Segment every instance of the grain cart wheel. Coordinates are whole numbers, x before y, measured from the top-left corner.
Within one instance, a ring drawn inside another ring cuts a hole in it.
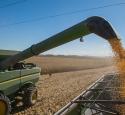
[[[2,94],[0,94],[0,115],[9,115],[11,111],[11,106],[9,98]]]
[[[29,87],[24,90],[23,102],[24,106],[30,106],[34,105],[37,101],[37,95],[38,97],[37,92],[37,88],[32,86]]]

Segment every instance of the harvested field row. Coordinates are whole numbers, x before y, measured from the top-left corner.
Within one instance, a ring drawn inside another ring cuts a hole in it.
[[[116,71],[114,67],[104,67],[106,68],[91,69],[82,71],[72,72],[68,72],[53,74],[52,76],[46,75],[41,76],[38,85],[38,100],[37,104],[32,107],[31,107],[27,109],[14,114],[15,115],[52,115],[58,110],[70,101],[75,97],[81,93],[83,91],[91,84],[101,76],[104,74]]]
[[[63,72],[75,71],[82,70],[97,68],[110,66],[114,64],[113,63],[112,58],[106,57],[102,58],[98,57],[82,56],[81,57],[77,56],[38,56],[30,58],[27,60],[25,61],[32,63],[32,62],[34,63],[42,69],[41,74],[47,74]]]

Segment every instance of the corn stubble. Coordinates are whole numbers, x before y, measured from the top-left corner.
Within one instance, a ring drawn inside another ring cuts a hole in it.
[[[124,48],[123,48],[120,40],[119,39],[115,39],[113,38],[112,40],[112,37],[109,41],[110,44],[113,52],[114,53],[114,57],[116,64],[115,62],[118,71],[120,74],[118,83],[119,82],[120,83],[118,87],[119,87],[119,93],[120,99],[125,99],[125,52]],[[125,105],[121,105],[123,106],[116,106],[117,110],[119,111],[121,115],[125,115]]]

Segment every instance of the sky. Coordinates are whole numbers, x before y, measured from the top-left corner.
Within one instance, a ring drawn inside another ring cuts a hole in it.
[[[113,26],[120,37],[122,43],[124,47],[125,43],[125,4],[123,5],[114,6],[105,8],[88,11],[83,11],[86,9],[119,3],[125,3],[125,0],[0,0],[0,49],[13,50],[21,50],[21,51],[29,47],[33,44],[35,44],[46,39],[51,36],[68,28],[84,20],[89,17],[94,16],[99,16],[103,17],[110,22],[112,26]],[[89,35],[84,37],[83,36],[84,42],[81,43],[78,39],[71,42],[50,50],[42,54],[66,55],[97,56],[108,56],[112,55],[111,47],[110,46],[107,41],[96,35],[92,34]],[[69,12],[77,11],[78,10],[83,10],[82,12],[74,13],[69,15],[65,15],[48,18],[50,16],[56,15]],[[39,19],[41,20],[34,21],[30,21],[28,20],[33,20],[35,19]],[[24,22],[22,21],[26,21],[26,23],[17,23],[20,22]]]

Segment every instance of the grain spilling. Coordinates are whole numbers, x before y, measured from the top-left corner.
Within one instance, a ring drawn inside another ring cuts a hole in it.
[[[121,39],[116,39],[112,38],[114,39],[109,39],[109,42],[112,48],[114,54],[114,58],[116,63],[115,62],[118,72],[120,73],[119,82],[120,82],[119,89],[119,94],[121,99],[124,99],[125,97],[125,51],[123,47],[122,48],[122,44],[120,40]],[[124,115],[125,113],[125,108],[124,110],[125,106],[123,105],[121,106],[117,106],[117,110],[119,111],[121,115]]]

